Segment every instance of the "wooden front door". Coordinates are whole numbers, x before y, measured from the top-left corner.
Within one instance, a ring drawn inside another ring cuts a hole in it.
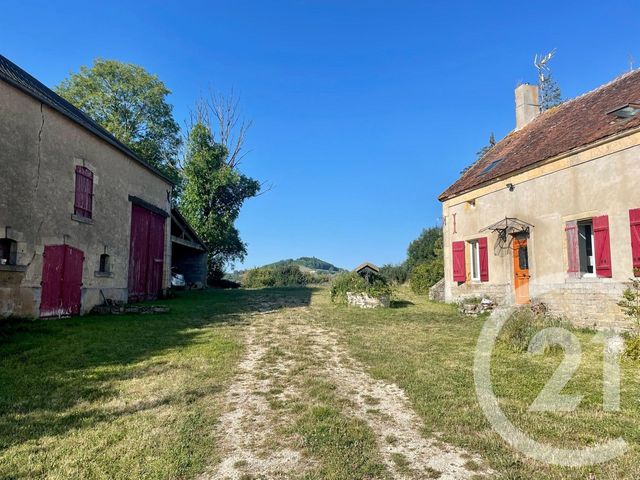
[[[132,210],[129,269],[128,284],[130,302],[156,299],[162,288],[164,245],[165,218],[143,207],[133,204]]]
[[[526,304],[530,302],[529,293],[529,260],[527,242],[527,238],[523,237],[522,238],[514,237],[512,247],[513,245],[514,278],[515,298],[516,304]]]
[[[44,248],[43,259],[42,285],[40,308],[40,317],[46,317],[68,315],[79,315],[81,306],[81,298],[82,276],[84,255],[82,251],[67,245],[49,245]]]

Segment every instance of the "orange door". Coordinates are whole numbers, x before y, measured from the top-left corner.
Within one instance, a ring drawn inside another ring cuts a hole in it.
[[[513,238],[513,245],[514,275],[515,298],[516,304],[526,304],[530,302],[529,293],[529,264],[527,242],[527,238]]]

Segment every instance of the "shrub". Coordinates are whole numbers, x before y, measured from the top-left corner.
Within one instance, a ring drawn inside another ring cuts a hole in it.
[[[559,327],[571,330],[570,324],[563,319],[546,315],[536,315],[531,309],[523,308],[515,311],[506,321],[500,333],[500,340],[516,351],[521,352],[526,351],[531,340],[539,331],[549,327]]]
[[[632,278],[630,286],[622,293],[622,298],[618,304],[624,313],[634,324],[634,329],[625,340],[625,355],[635,360],[640,359],[640,280]]]
[[[625,346],[624,355],[634,360],[640,360],[640,335],[629,335],[625,340]]]
[[[392,296],[392,288],[384,277],[378,274],[369,274],[369,281],[355,272],[347,272],[337,275],[333,282],[331,290],[331,300],[337,303],[346,303],[347,299],[347,292],[366,294],[373,297]]]
[[[281,265],[274,267],[265,267],[252,269],[245,272],[243,280],[243,285],[249,288],[272,287],[294,286],[307,285],[309,278],[297,266],[287,265]]]
[[[241,284],[235,281],[229,279],[223,278],[221,279],[212,281],[208,285],[213,288],[224,289],[234,289],[238,288],[242,285]]]
[[[428,262],[417,265],[411,273],[411,288],[414,293],[423,294],[428,293],[430,287],[437,283],[440,279],[444,277],[444,267],[442,259],[438,258]]]
[[[398,285],[403,284],[408,280],[409,273],[406,264],[395,265],[387,264],[380,268],[380,273],[389,283]]]
[[[621,301],[617,303],[621,308],[626,316],[630,318],[634,323],[637,331],[640,327],[640,280],[633,278],[635,279],[631,279],[631,284],[623,293]]]

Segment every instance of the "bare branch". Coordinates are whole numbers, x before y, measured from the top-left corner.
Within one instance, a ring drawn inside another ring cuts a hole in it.
[[[252,121],[244,119],[240,112],[240,97],[232,91],[227,95],[219,94],[210,89],[209,94],[200,98],[191,112],[186,126],[188,132],[195,123],[203,123],[211,132],[214,142],[224,145],[228,152],[227,164],[233,168],[237,167],[248,152],[244,151],[247,133],[252,125]]]

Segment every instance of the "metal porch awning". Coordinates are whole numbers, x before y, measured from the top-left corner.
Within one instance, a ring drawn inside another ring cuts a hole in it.
[[[497,233],[499,237],[502,241],[507,241],[507,234],[516,235],[514,234],[528,233],[534,225],[514,217],[505,217],[505,218],[480,230],[480,233],[491,231]]]

